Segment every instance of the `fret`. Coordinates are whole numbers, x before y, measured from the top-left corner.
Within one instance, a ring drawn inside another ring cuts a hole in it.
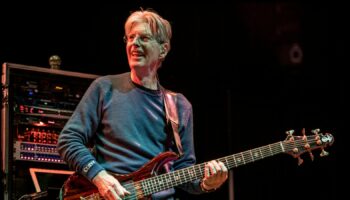
[[[149,179],[148,183],[148,187],[151,193],[152,193],[154,189],[153,186],[152,179]]]
[[[274,155],[273,154],[273,152],[270,144],[268,145],[270,152],[270,156]]]
[[[150,186],[150,188],[152,192],[155,191],[156,191],[156,186],[154,180],[154,178],[150,178],[149,180]]]
[[[199,178],[203,178],[204,176],[204,169],[203,171],[204,167],[204,164],[200,164],[198,165],[197,166],[198,171],[197,176]]]
[[[173,177],[176,184],[179,184],[180,178],[179,171],[177,171],[173,173],[174,176]]]
[[[279,141],[282,152],[285,152],[285,150],[282,142],[280,142]]]
[[[143,194],[148,194],[149,192],[147,184],[147,181],[141,181],[141,185],[142,191],[145,193]]]
[[[150,182],[151,182],[149,178],[148,180],[146,180],[142,181],[143,188],[145,188],[144,193],[147,194],[151,194],[152,192],[152,186]]]
[[[172,186],[171,182],[172,184],[171,176],[168,174],[166,174],[165,181],[167,185],[167,187],[171,187]]]
[[[202,170],[202,165],[196,165],[197,169],[198,167],[199,174],[199,178],[202,178],[204,176],[204,172]]]
[[[186,176],[185,171],[186,170],[182,169],[180,171],[182,175],[180,176],[181,182],[181,183],[186,182]]]
[[[183,171],[184,177],[183,177],[185,182],[189,181],[191,179],[187,179],[189,178],[189,176],[187,168],[184,168]]]
[[[252,151],[253,150],[249,150],[253,163],[255,161],[254,158]]]
[[[291,146],[287,144],[290,142],[282,141],[281,142],[283,146],[284,151],[282,152],[287,152],[292,150],[292,148],[290,147]]]
[[[164,176],[159,176],[158,179],[159,177],[158,184],[161,190],[163,190],[165,186],[164,183],[165,183]]]
[[[189,177],[189,176],[186,168],[184,168],[183,170],[182,168],[183,175],[182,179],[183,177],[183,182],[185,182],[190,181],[186,179]]]
[[[246,151],[242,152],[242,153],[244,160],[244,164],[246,164],[252,161],[251,155],[249,151]]]
[[[264,158],[264,154],[261,152],[261,148],[263,147],[259,148],[258,147],[261,157]]]
[[[155,180],[154,176],[153,178],[150,178],[149,181],[150,185],[150,189],[151,193],[155,193],[153,192],[158,191],[159,188],[158,187],[155,181]]]
[[[153,185],[155,186],[153,186],[155,189],[155,191],[159,191],[160,189],[159,184],[157,182],[157,177],[153,177],[152,180],[153,178]]]
[[[277,154],[283,152],[284,152],[284,147],[282,143],[283,142],[279,142],[275,144],[278,146],[279,146],[279,151],[274,154]]]
[[[275,143],[273,144],[271,144],[269,145],[271,149],[275,149],[273,150],[272,151],[272,155],[274,155],[280,151],[277,152],[277,151],[280,147],[278,143],[277,144]]]
[[[249,151],[244,152],[245,156],[246,160],[245,158],[246,162],[246,163],[250,163],[250,162],[254,161],[251,151],[247,150]]]
[[[142,181],[141,180],[141,184],[143,192],[146,194],[150,193],[150,191],[148,185],[148,181],[146,180]]]
[[[227,168],[231,168],[230,167],[228,163],[227,157],[224,157],[225,161],[225,165]]]
[[[275,148],[276,150],[276,145],[275,144],[271,144],[269,145],[272,150],[272,154],[271,152],[272,155],[276,154],[275,151],[276,151]],[[277,148],[278,148],[278,147],[277,146]]]
[[[234,155],[232,155],[234,162],[236,168],[238,165],[235,157],[235,153]]]
[[[240,154],[236,154],[235,157],[234,157],[237,162],[237,165],[235,166],[237,166],[241,165],[243,161],[242,162],[242,157],[238,155],[242,155]]]
[[[241,156],[244,164],[246,164],[244,157],[243,152],[241,152]]]
[[[253,159],[255,160],[253,161],[261,159],[261,155],[258,154],[262,152],[258,151],[260,149],[253,149],[252,151],[251,149]]]
[[[194,168],[193,167],[189,167],[188,170],[189,175],[190,179],[191,180],[195,180],[193,179],[195,176]]]
[[[170,181],[168,174],[164,174],[166,175],[163,175],[164,186],[165,188],[169,188],[172,187],[171,183],[171,179]]]
[[[181,169],[180,172],[182,172],[182,176],[180,176],[181,183],[184,182],[186,182],[186,177],[184,169]]]
[[[262,156],[263,154],[264,156],[262,157],[269,157],[269,153],[270,151],[268,147],[269,146],[265,146],[261,147]]]
[[[231,162],[230,159],[231,156],[227,156],[223,158],[225,160],[222,160],[227,168],[229,169],[233,167],[232,164],[233,166],[233,159]]]

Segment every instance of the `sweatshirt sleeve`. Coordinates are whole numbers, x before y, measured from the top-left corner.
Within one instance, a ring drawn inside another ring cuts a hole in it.
[[[193,116],[192,107],[190,103],[180,94],[179,98],[180,104],[187,105],[183,110],[179,110],[180,122],[179,132],[183,148],[183,156],[174,162],[173,169],[176,170],[192,166],[196,163],[196,159],[194,146],[193,133]],[[200,186],[200,179],[179,185],[178,188],[179,188],[192,194],[199,194],[204,193]]]
[[[101,100],[103,97],[103,89],[100,83],[100,79],[96,79],[91,84],[87,90],[70,118],[61,131],[58,141],[58,151],[63,160],[66,161],[70,168],[78,172],[83,175],[91,181],[96,174],[103,169],[96,161],[90,150],[87,146],[91,142],[98,127],[101,116]]]

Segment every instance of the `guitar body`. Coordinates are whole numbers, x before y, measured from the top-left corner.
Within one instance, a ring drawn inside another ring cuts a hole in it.
[[[111,173],[131,194],[123,199],[138,200],[150,199],[150,196],[145,196],[142,190],[141,185],[136,184],[136,182],[145,179],[149,178],[156,175],[162,171],[165,164],[178,158],[177,154],[173,152],[165,152],[160,154],[147,163],[138,170],[132,173],[123,175],[119,174],[115,174]],[[88,200],[99,199],[103,199],[99,194],[98,189],[88,180],[83,176],[77,173],[72,174],[64,184],[61,199],[66,200],[81,200],[83,199]]]

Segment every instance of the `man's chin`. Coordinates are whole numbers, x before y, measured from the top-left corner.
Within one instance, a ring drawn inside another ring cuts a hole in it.
[[[144,67],[144,65],[140,63],[132,63],[131,65],[130,63],[131,69],[136,69],[134,70],[140,69]]]

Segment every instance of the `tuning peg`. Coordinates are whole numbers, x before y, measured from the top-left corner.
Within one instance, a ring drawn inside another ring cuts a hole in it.
[[[304,145],[304,147],[308,152],[312,161],[314,160],[314,156],[311,150],[310,145],[311,144],[307,143]],[[307,142],[307,140],[305,141]]]
[[[320,132],[320,129],[313,129],[311,132],[316,135]]]
[[[322,157],[327,156],[330,154],[322,148],[320,155]]]
[[[286,131],[286,134],[290,136],[292,136],[294,132],[294,130],[288,130],[290,131]]]
[[[300,157],[300,156],[297,157],[298,161],[298,166],[299,166],[303,163],[303,159],[301,158]]]

